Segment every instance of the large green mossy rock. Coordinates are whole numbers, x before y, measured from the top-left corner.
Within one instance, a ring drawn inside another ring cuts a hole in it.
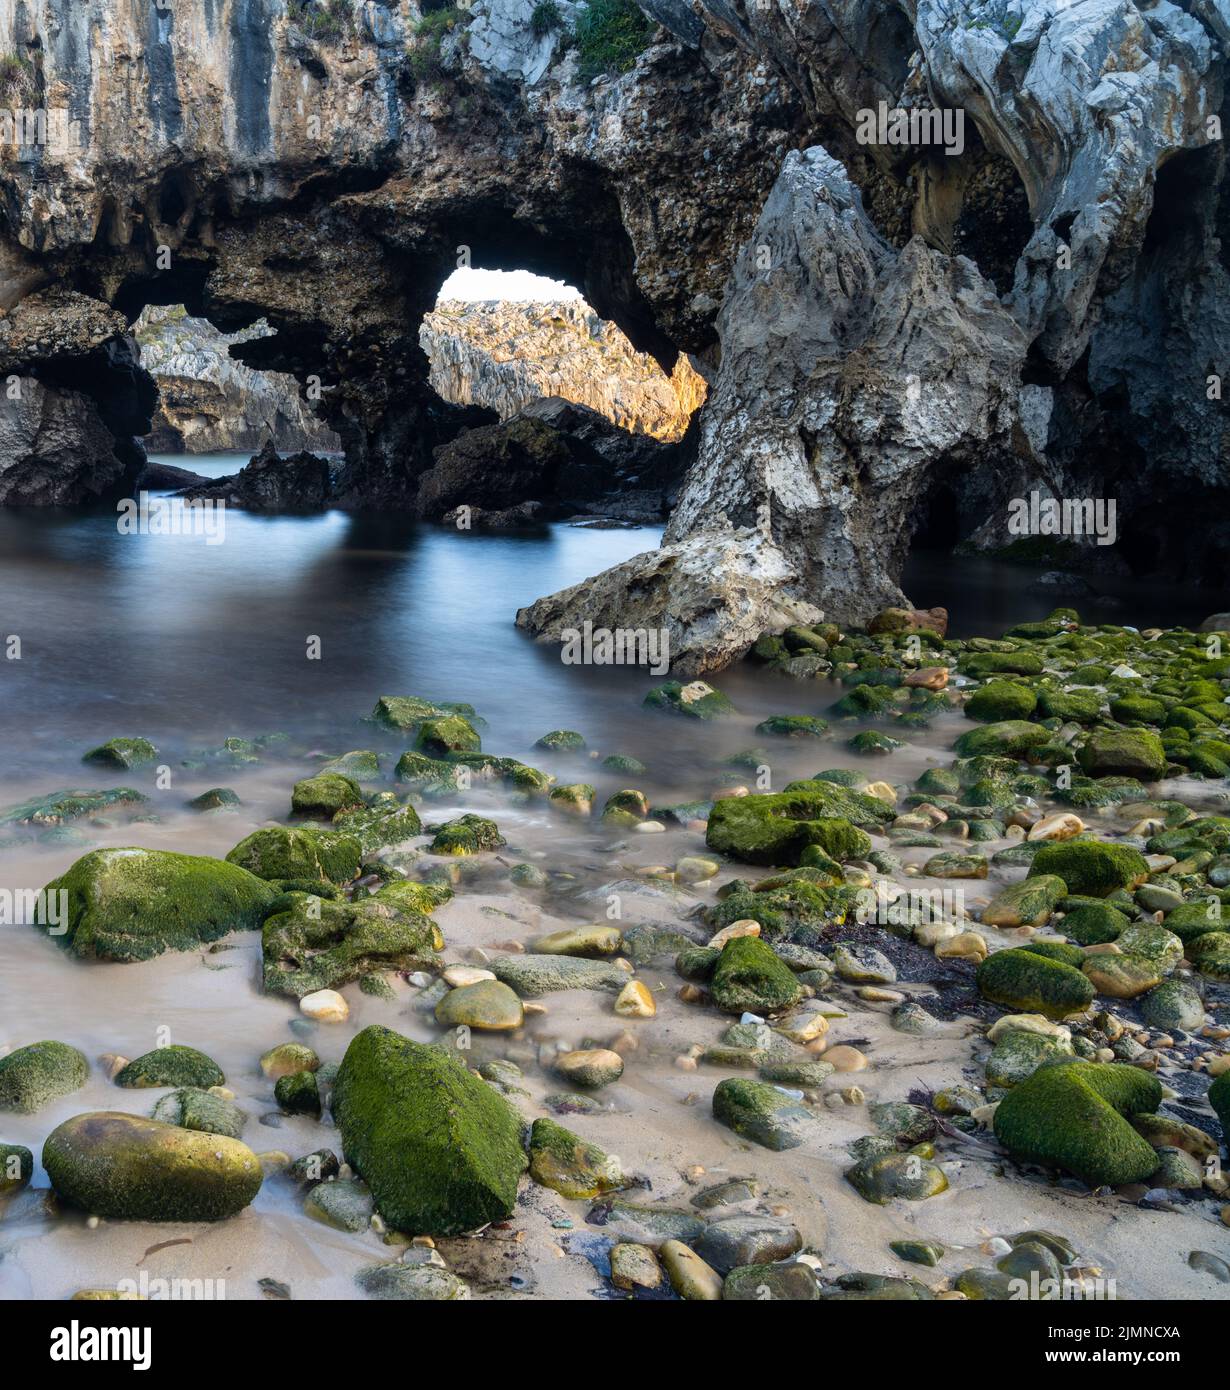
[[[380,764],[378,754],[372,750],[352,750],[323,764],[319,769],[320,774],[338,774],[357,782],[374,782],[380,777]]]
[[[1077,754],[1081,768],[1091,777],[1122,776],[1134,777],[1146,782],[1159,780],[1163,775],[1168,761],[1164,747],[1158,735],[1143,729],[1119,730],[1105,730],[1092,733]]]
[[[774,865],[797,865],[802,851],[809,845],[818,845],[831,855],[835,849],[851,849],[853,858],[864,852],[865,835],[853,843],[850,838],[855,827],[879,828],[896,814],[884,802],[830,783],[808,782],[805,787],[777,794],[724,798],[715,802],[707,823],[706,842],[711,849],[748,863]]]
[[[335,773],[323,772],[295,783],[292,792],[291,810],[294,815],[315,819],[330,820],[341,811],[363,806],[363,794],[358,784],[349,777]]]
[[[1222,906],[1217,895],[1210,895],[1210,901],[1200,900],[1180,905],[1166,915],[1164,923],[1166,929],[1179,938],[1185,945],[1210,932],[1225,931],[1230,922],[1222,916]]]
[[[87,1058],[80,1051],[62,1042],[48,1040],[21,1047],[0,1058],[0,1110],[33,1113],[52,1101],[76,1091],[85,1084],[88,1074]]]
[[[1151,1074],[1130,1065],[1064,1061],[1043,1066],[1008,1094],[998,1107],[994,1119],[994,1133],[1016,1159],[1065,1169],[1092,1187],[1145,1181],[1158,1168],[1159,1155],[1133,1128],[1125,1116],[1156,1111],[1162,1100],[1162,1087]]]
[[[117,737],[87,752],[81,760],[88,764],[116,769],[127,770],[153,762],[158,755],[158,750],[150,741],[139,737]]]
[[[379,698],[369,719],[374,722],[397,732],[414,733],[427,719],[456,715],[475,722],[476,712],[471,705],[450,702],[434,703],[415,697],[386,697]]]
[[[481,738],[471,723],[462,714],[451,714],[424,720],[418,729],[415,741],[416,750],[431,757],[443,759],[452,754],[476,753],[481,751]]]
[[[1050,741],[1052,734],[1042,726],[1018,719],[1010,719],[984,725],[966,732],[957,739],[954,747],[959,757],[991,755],[1025,758],[1034,749]]]
[[[271,881],[306,880],[345,885],[357,876],[364,849],[357,837],[349,834],[312,827],[290,827],[276,826],[257,830],[240,842],[226,856],[226,862],[238,865],[260,878]]]
[[[520,1141],[521,1118],[495,1090],[441,1049],[416,1043],[380,1026],[367,1027],[352,1040],[337,1074],[332,1111],[341,1133],[346,1159],[367,1182],[380,1215],[394,1230],[423,1235],[455,1235],[512,1215],[519,1178],[528,1163]]]
[[[792,971],[778,958],[770,947],[756,937],[745,936],[730,939],[723,948],[712,977],[711,988],[714,1001],[721,1009],[733,1013],[751,1012],[761,1014],[777,1011],[797,1003],[802,996],[802,989]]]
[[[1079,970],[1069,965],[1026,950],[1013,948],[993,953],[980,964],[976,973],[977,986],[984,998],[1016,1012],[1037,1012],[1053,1019],[1060,1019],[1088,1008],[1095,998],[1095,990],[1089,979]]]
[[[422,833],[421,820],[414,806],[399,803],[394,795],[386,793],[375,799],[372,804],[339,813],[334,819],[334,829],[357,839],[365,855],[385,847],[404,843]]]
[[[1066,914],[1059,924],[1059,929],[1072,940],[1084,947],[1113,941],[1129,926],[1130,919],[1126,914],[1111,906],[1100,902],[1091,902],[1082,904]]]
[[[1064,881],[1053,875],[1042,875],[1037,877],[1024,879],[1001,890],[983,910],[981,919],[984,923],[1002,928],[1015,928],[1023,926],[1039,927],[1048,921],[1059,901],[1067,892]]]
[[[216,1221],[233,1215],[251,1203],[261,1186],[262,1170],[256,1154],[238,1140],[117,1112],[97,1112],[77,1115],[52,1131],[44,1145],[41,1159],[59,1199],[88,1213],[108,1219],[165,1222]]]
[[[742,1078],[727,1078],[718,1084],[712,1097],[712,1110],[715,1119],[738,1134],[772,1150],[779,1151],[797,1147],[817,1125],[814,1115],[796,1100],[774,1085]]]
[[[454,856],[463,856],[497,848],[506,843],[495,821],[468,812],[437,827],[429,847],[431,853]]]
[[[115,1077],[115,1084],[125,1088],[190,1087],[204,1089],[225,1084],[224,1073],[213,1060],[201,1051],[185,1045],[175,1044],[152,1050],[127,1063]]]
[[[991,681],[973,693],[965,704],[963,712],[969,718],[980,722],[995,723],[1010,720],[1026,720],[1034,711],[1037,704],[1037,696],[1028,686],[1010,681]]]
[[[1043,846],[1034,856],[1029,869],[1029,876],[1054,875],[1065,881],[1070,895],[1103,898],[1120,888],[1130,888],[1144,882],[1148,875],[1148,865],[1141,852],[1128,845],[1073,839]]]
[[[287,907],[268,916],[262,931],[263,975],[265,991],[300,998],[323,988],[337,989],[347,983],[378,971],[434,969],[439,963],[437,951],[443,948],[443,939],[432,918],[377,895],[356,902],[332,901],[304,893],[287,894]]]
[[[276,891],[267,883],[232,862],[159,850],[121,848],[94,850],[75,862],[65,874],[47,885],[44,894],[67,893],[67,923],[41,924],[76,956],[124,962],[146,960],[169,950],[188,950],[216,940],[232,931],[257,928]]]

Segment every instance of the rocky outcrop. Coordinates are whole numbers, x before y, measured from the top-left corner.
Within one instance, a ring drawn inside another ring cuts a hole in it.
[[[304,451],[283,458],[270,443],[238,473],[204,486],[192,485],[184,489],[182,495],[195,500],[224,500],[227,505],[249,510],[277,513],[319,511],[330,505],[334,494],[335,468],[328,460]]]
[[[505,422],[466,430],[434,451],[433,466],[421,476],[415,510],[423,519],[496,529],[552,520],[577,514],[601,515],[629,521],[661,522],[674,502],[687,449],[642,435],[631,435],[588,407],[553,397],[536,401]]]
[[[133,325],[143,368],[154,377],[160,399],[145,446],[153,451],[197,453],[240,451],[258,452],[267,442],[280,451],[336,451],[341,443],[301,399],[295,378],[280,373],[255,371],[230,356],[229,347],[269,335],[270,329],[261,321],[238,333],[222,334],[205,320],[188,315],[182,306],[148,306]]]
[[[672,442],[680,441],[705,394],[704,380],[681,352],[669,377],[650,355],[636,352],[616,325],[603,320],[581,300],[546,302],[441,300],[424,320],[419,341],[430,362],[430,384],[448,402],[485,406],[506,420],[535,400],[555,397],[587,407],[626,431]]]
[[[645,575],[690,670],[728,660],[757,621],[796,601],[849,620],[894,597],[910,533],[943,487],[967,500],[963,529],[985,523],[1028,482],[1118,497],[1125,549],[1134,568],[1165,564],[1178,552],[1195,578],[1221,573],[1216,528],[1191,528],[1190,514],[1227,515],[1230,487],[1215,378],[1230,346],[1223,254],[1225,6],[1212,0],[886,0],[804,0],[791,7],[652,0],[646,46],[625,71],[600,74],[606,54],[569,33],[578,7],[560,0],[555,23],[536,21],[532,0],[477,0],[471,9],[424,15],[413,0],[357,0],[328,17],[301,0],[220,0],[158,9],[119,0],[30,0],[0,9],[0,48],[27,60],[32,98],[58,111],[54,141],[4,150],[0,302],[11,318],[46,293],[80,295],[107,333],[70,349],[30,336],[13,367],[51,390],[80,392],[85,487],[109,486],[131,466],[143,387],[125,329],[147,303],[179,303],[230,333],[264,317],[275,334],[235,345],[232,356],[322,385],[321,412],[346,449],[334,496],[344,504],[413,507],[437,448],[456,435],[459,417],[437,404],[416,329],[454,265],[525,266],[577,285],[595,312],[668,369],[686,352],[713,378],[695,455],[664,550],[590,586],[637,608]],[[879,106],[962,116],[961,141],[945,146],[864,138]],[[0,475],[76,466],[62,447],[49,462],[29,419],[0,461]],[[707,546],[722,558],[709,579],[675,580]],[[525,622],[546,635],[568,598],[532,608]],[[109,466],[98,426],[116,441]]]

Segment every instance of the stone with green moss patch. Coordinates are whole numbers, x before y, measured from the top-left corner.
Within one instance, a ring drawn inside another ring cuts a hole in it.
[[[203,1133],[223,1135],[233,1139],[240,1139],[247,1120],[246,1114],[234,1103],[204,1089],[185,1087],[172,1092],[158,1100],[152,1112],[153,1119]]]
[[[378,894],[356,902],[325,900],[309,894],[291,894],[287,906],[267,917],[262,930],[263,976],[265,991],[300,998],[321,989],[333,989],[377,971],[430,969],[438,965],[438,953],[444,941],[433,919],[415,910],[403,908]]]
[[[349,777],[334,773],[320,773],[295,783],[292,793],[291,808],[292,814],[313,819],[330,820],[339,812],[363,805],[363,794],[358,784]]]
[[[42,1149],[42,1162],[61,1201],[104,1219],[162,1222],[216,1221],[234,1215],[252,1202],[262,1183],[262,1170],[256,1155],[238,1140],[116,1112],[78,1114],[50,1133]]]
[[[149,740],[139,737],[116,737],[83,754],[82,761],[92,765],[127,770],[153,762],[158,757],[158,750]]]
[[[670,681],[648,692],[643,702],[645,707],[682,715],[687,717],[705,721],[729,717],[737,713],[733,704],[725,694],[703,680],[695,680],[686,684],[676,681]]]
[[[829,727],[826,721],[818,717],[794,715],[775,715],[765,720],[756,726],[756,733],[766,736],[784,737],[796,739],[811,739],[822,738],[827,732]]]
[[[167,950],[188,950],[213,941],[232,931],[257,928],[276,890],[234,862],[135,847],[95,850],[78,859],[64,875],[47,885],[41,902],[59,902],[52,894],[67,894],[67,921],[48,922],[45,905],[36,914],[40,926],[54,933],[54,938],[79,957],[119,961],[147,960]]]
[[[69,790],[53,792],[0,810],[0,825],[30,825],[40,827],[58,827],[73,821],[93,818],[115,811],[136,811],[150,799],[136,789],[121,787],[102,790]]]
[[[433,839],[429,847],[432,853],[444,855],[463,856],[497,848],[506,843],[496,823],[489,819],[468,813],[451,820],[436,829]]]
[[[288,1114],[302,1114],[318,1119],[323,1111],[317,1075],[315,1071],[305,1070],[278,1078],[275,1087],[275,1098],[281,1110]]]
[[[1066,914],[1058,925],[1060,930],[1079,945],[1087,946],[1113,942],[1129,924],[1128,915],[1109,905],[1101,902],[1091,902],[1082,904]]]
[[[226,856],[226,862],[237,865],[262,879],[274,881],[297,880],[336,884],[348,883],[357,876],[364,848],[356,837],[340,832],[314,827],[277,827],[258,829],[236,845]]]
[[[537,1182],[571,1199],[588,1199],[617,1190],[627,1185],[618,1160],[550,1119],[541,1118],[534,1121],[529,1142],[529,1175]]]
[[[0,1059],[0,1110],[33,1113],[49,1103],[70,1094],[85,1085],[88,1075],[88,1063],[83,1053],[67,1044],[53,1040],[46,1040],[18,1048]]]
[[[415,1043],[383,1027],[371,1026],[351,1041],[336,1078],[332,1111],[341,1133],[346,1158],[367,1183],[381,1217],[395,1230],[424,1235],[455,1235],[510,1216],[515,1206],[518,1180],[528,1163],[520,1142],[520,1117],[497,1092],[441,1049]]]
[[[1130,888],[1144,882],[1148,875],[1148,865],[1141,853],[1129,845],[1073,839],[1043,846],[1034,857],[1029,869],[1030,876],[1055,875],[1064,880],[1070,894],[1102,898],[1120,888]]]
[[[738,1134],[772,1150],[781,1151],[799,1146],[817,1125],[812,1113],[776,1086],[743,1078],[728,1078],[719,1083],[713,1094],[712,1108],[715,1119]]]
[[[422,833],[420,817],[412,805],[399,803],[391,793],[385,793],[370,805],[338,813],[333,823],[337,832],[356,838],[364,855],[388,846],[400,844]]]
[[[1016,1159],[1062,1168],[1092,1187],[1146,1181],[1158,1166],[1158,1155],[1125,1118],[1137,1113],[1155,1113],[1162,1100],[1162,1088],[1155,1078],[1137,1067],[1072,1060],[1044,1066],[1010,1092],[997,1108],[993,1122],[996,1136]]]
[[[115,1077],[115,1085],[127,1088],[189,1087],[204,1089],[225,1084],[225,1076],[214,1060],[197,1049],[181,1044],[175,1044],[150,1051],[129,1062]]]
[[[1091,777],[1122,776],[1137,778],[1146,782],[1159,780],[1164,774],[1168,759],[1161,741],[1156,734],[1143,729],[1103,730],[1091,734],[1077,754],[1081,768]]]
[[[1025,950],[1008,949],[993,953],[979,965],[976,976],[978,988],[983,997],[1016,1012],[1037,1012],[1056,1020],[1087,1009],[1096,995],[1093,985],[1080,970]]]
[[[415,741],[416,750],[434,758],[443,758],[452,753],[476,753],[481,751],[481,738],[471,723],[459,713],[425,719],[418,729]]]
[[[802,850],[809,844],[819,844],[830,856],[836,833],[842,827],[877,828],[894,818],[895,812],[882,801],[831,783],[809,782],[794,784],[783,793],[725,798],[715,802],[707,823],[706,841],[710,849],[753,864],[798,864]],[[855,855],[865,854],[867,849],[857,849]]]
[[[1010,719],[984,725],[966,732],[957,739],[954,748],[960,757],[987,755],[1007,755],[1019,758],[1027,757],[1031,751],[1048,742],[1051,736],[1048,730],[1039,725],[1016,719]]]
[[[1025,720],[1033,713],[1037,704],[1037,697],[1028,686],[1012,681],[991,681],[974,692],[964,706],[963,711],[967,718],[986,723],[994,723],[1009,720]]]
[[[948,1188],[948,1181],[942,1169],[933,1162],[914,1154],[894,1153],[867,1158],[847,1170],[845,1177],[866,1202],[882,1205],[897,1199],[920,1201],[940,1194]]]
[[[587,747],[585,739],[580,733],[570,730],[554,730],[544,735],[535,742],[534,747],[552,751],[582,751]]]
[[[770,947],[756,937],[734,937],[724,946],[711,980],[712,996],[719,1008],[732,1013],[754,1012],[760,1014],[778,1011],[797,1003],[802,996],[802,989],[793,973],[774,953]]]

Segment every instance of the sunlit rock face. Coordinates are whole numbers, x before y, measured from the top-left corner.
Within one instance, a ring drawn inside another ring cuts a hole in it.
[[[589,407],[626,431],[671,442],[680,441],[705,394],[704,380],[682,353],[669,376],[650,355],[636,352],[618,326],[602,319],[581,299],[552,302],[441,300],[424,321],[419,340],[431,363],[430,384],[447,402],[488,407],[507,420],[533,401],[554,396]]]
[[[47,107],[48,138],[16,140],[0,118],[4,195],[0,248],[0,358],[9,374],[42,387],[0,448],[5,500],[81,500],[125,484],[152,411],[152,383],[134,358],[129,327],[146,304],[179,304],[230,334],[263,317],[276,332],[235,346],[242,362],[320,385],[320,413],[346,449],[334,500],[342,505],[414,507],[420,479],[466,419],[434,392],[418,327],[457,264],[528,268],[577,286],[594,312],[669,373],[685,353],[709,382],[695,459],[667,534],[667,546],[717,546],[713,585],[728,585],[741,552],[752,576],[743,618],[694,623],[704,580],[689,559],[686,602],[655,569],[663,621],[697,633],[686,659],[700,669],[732,659],[759,618],[800,601],[850,621],[895,598],[911,532],[940,483],[961,499],[961,529],[993,544],[1006,501],[1035,485],[1078,496],[1116,494],[1129,567],[1212,578],[1229,484],[1216,378],[1230,353],[1230,301],[1223,256],[1225,6],[1100,0],[809,0],[789,7],[647,0],[633,26],[644,41],[616,70],[572,33],[581,7],[563,2],[545,30],[528,0],[485,0],[439,18],[404,0],[355,0],[347,17],[323,26],[299,0],[212,0],[162,7],[123,0],[28,0],[0,5],[0,107]],[[960,141],[892,142],[868,133],[867,114],[884,106],[961,115]],[[67,336],[26,332],[50,292],[77,295]],[[55,420],[56,449],[32,447],[41,417]],[[79,420],[84,465],[71,462],[73,419]],[[1193,538],[1192,508],[1213,519]]]
[[[229,347],[268,335],[269,329],[262,322],[236,334],[222,334],[206,321],[188,315],[182,306],[152,306],[145,309],[134,326],[143,368],[152,374],[159,389],[159,405],[145,443],[148,450],[193,453],[241,451],[259,452],[267,442],[284,452],[337,450],[340,442],[301,397],[297,381],[287,374],[253,371],[230,354]]]

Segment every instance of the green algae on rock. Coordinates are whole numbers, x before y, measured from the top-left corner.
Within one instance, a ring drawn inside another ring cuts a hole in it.
[[[1079,764],[1087,774],[1095,778],[1111,776],[1128,776],[1148,782],[1160,779],[1164,774],[1168,759],[1160,738],[1154,733],[1141,729],[1115,731],[1103,730],[1092,733],[1077,753]]]
[[[233,1215],[251,1203],[262,1185],[262,1169],[255,1154],[238,1140],[116,1112],[92,1112],[70,1118],[47,1136],[41,1159],[59,1199],[86,1212],[106,1219],[163,1222],[217,1221]]]
[[[53,1040],[46,1040],[18,1048],[0,1058],[0,1110],[33,1113],[52,1101],[72,1093],[85,1085],[88,1075],[88,1062],[83,1053],[65,1043]]]
[[[369,718],[374,722],[394,731],[414,733],[428,719],[455,715],[459,715],[472,722],[476,720],[476,712],[471,705],[447,702],[435,703],[409,696],[385,696],[379,698]]]
[[[7,1197],[27,1186],[31,1180],[34,1164],[32,1150],[22,1145],[0,1142],[0,1197]]]
[[[299,781],[293,786],[291,809],[293,815],[316,819],[331,820],[337,813],[364,805],[364,797],[359,785],[349,777],[335,773],[321,772],[313,776]]]
[[[436,967],[443,939],[433,919],[419,912],[402,908],[378,895],[354,902],[334,902],[303,893],[288,894],[288,906],[268,916],[262,928],[263,976],[265,991],[299,998],[322,989],[336,989],[369,973],[391,969],[412,970]]]
[[[368,854],[378,849],[402,843],[421,834],[422,828],[420,818],[414,806],[400,803],[391,793],[384,793],[365,806],[339,812],[333,819],[334,830],[354,837],[359,843],[363,853]]]
[[[148,803],[149,797],[132,788],[120,787],[103,790],[78,789],[58,791],[0,810],[0,825],[30,825],[40,827],[57,827],[71,821],[91,818],[116,810],[134,810]]]
[[[738,1134],[772,1150],[779,1151],[798,1147],[816,1123],[813,1113],[773,1084],[741,1078],[728,1078],[718,1083],[712,1098],[712,1111],[715,1119]]]
[[[649,692],[645,697],[643,703],[645,707],[671,712],[700,720],[712,720],[731,716],[737,712],[728,697],[704,680],[695,680],[686,684],[676,681],[669,681]]]
[[[471,723],[462,714],[450,714],[426,719],[419,725],[415,740],[415,750],[435,758],[444,758],[453,753],[477,753],[481,751],[481,738]]]
[[[1008,1094],[994,1113],[994,1133],[1016,1159],[1063,1168],[1092,1187],[1146,1181],[1158,1166],[1158,1155],[1125,1118],[1138,1113],[1155,1113],[1162,1100],[1162,1086],[1146,1071],[1127,1065],[1066,1060],[1042,1066]]]
[[[248,1117],[236,1104],[206,1090],[192,1087],[184,1087],[160,1098],[154,1107],[151,1118],[187,1129],[240,1139]]]
[[[550,1119],[541,1118],[534,1121],[529,1140],[529,1173],[535,1181],[571,1199],[588,1199],[623,1188],[627,1183],[618,1160]]]
[[[1054,875],[1062,879],[1071,895],[1105,898],[1117,889],[1135,887],[1148,877],[1148,864],[1140,851],[1128,845],[1088,840],[1072,839],[1044,845],[1035,855],[1029,869],[1029,876]]]
[[[518,1181],[528,1162],[520,1141],[521,1122],[516,1112],[496,1091],[439,1048],[416,1043],[375,1024],[361,1031],[350,1043],[336,1078],[332,1110],[341,1132],[346,1159],[367,1182],[380,1215],[394,1230],[423,1235],[455,1235],[510,1216],[515,1206]]]
[[[48,924],[45,907],[39,911],[40,925],[51,929],[47,932],[80,957],[126,962],[147,960],[168,950],[188,950],[216,940],[234,930],[256,929],[276,892],[269,884],[231,861],[135,847],[94,850],[77,860],[66,873],[43,889],[45,902],[61,891],[67,894],[67,922]]]
[[[976,974],[977,985],[983,997],[1017,1012],[1036,1012],[1053,1019],[1062,1019],[1089,1007],[1095,996],[1094,986],[1080,970],[1026,950],[1012,948],[992,953],[979,965]]]
[[[895,812],[882,801],[830,783],[808,782],[795,784],[783,793],[724,798],[715,802],[707,823],[706,842],[710,849],[748,863],[772,865],[797,865],[805,846],[816,844],[832,855],[829,845],[849,849],[855,858],[871,844],[863,836],[853,839],[853,829],[878,828],[895,817]]]
[[[82,761],[94,765],[127,770],[153,762],[158,757],[158,750],[149,740],[138,737],[119,737],[111,739],[83,755]]]
[[[244,868],[259,878],[272,881],[307,880],[342,885],[357,877],[364,849],[355,836],[314,826],[294,827],[275,826],[258,829],[236,845],[226,856],[226,861]]]
[[[942,1193],[950,1186],[943,1170],[933,1162],[914,1153],[893,1153],[867,1158],[856,1164],[845,1173],[845,1177],[866,1202],[882,1205],[897,1198],[913,1201],[920,1201]]]
[[[797,1003],[804,993],[794,974],[774,953],[770,947],[754,936],[734,937],[725,944],[713,973],[711,986],[714,1002],[726,1012],[737,1013],[749,1012],[760,1013],[775,1012]]]
[[[586,749],[586,741],[580,733],[569,730],[554,730],[544,735],[535,742],[534,747],[552,751],[581,751]]]
[[[470,813],[466,813],[447,822],[436,828],[429,849],[434,854],[460,856],[497,848],[503,845],[505,841],[495,821]]]
[[[225,1076],[214,1060],[196,1049],[182,1044],[174,1044],[150,1051],[127,1063],[114,1078],[116,1085],[125,1088],[189,1087],[204,1089],[225,1084]]]

